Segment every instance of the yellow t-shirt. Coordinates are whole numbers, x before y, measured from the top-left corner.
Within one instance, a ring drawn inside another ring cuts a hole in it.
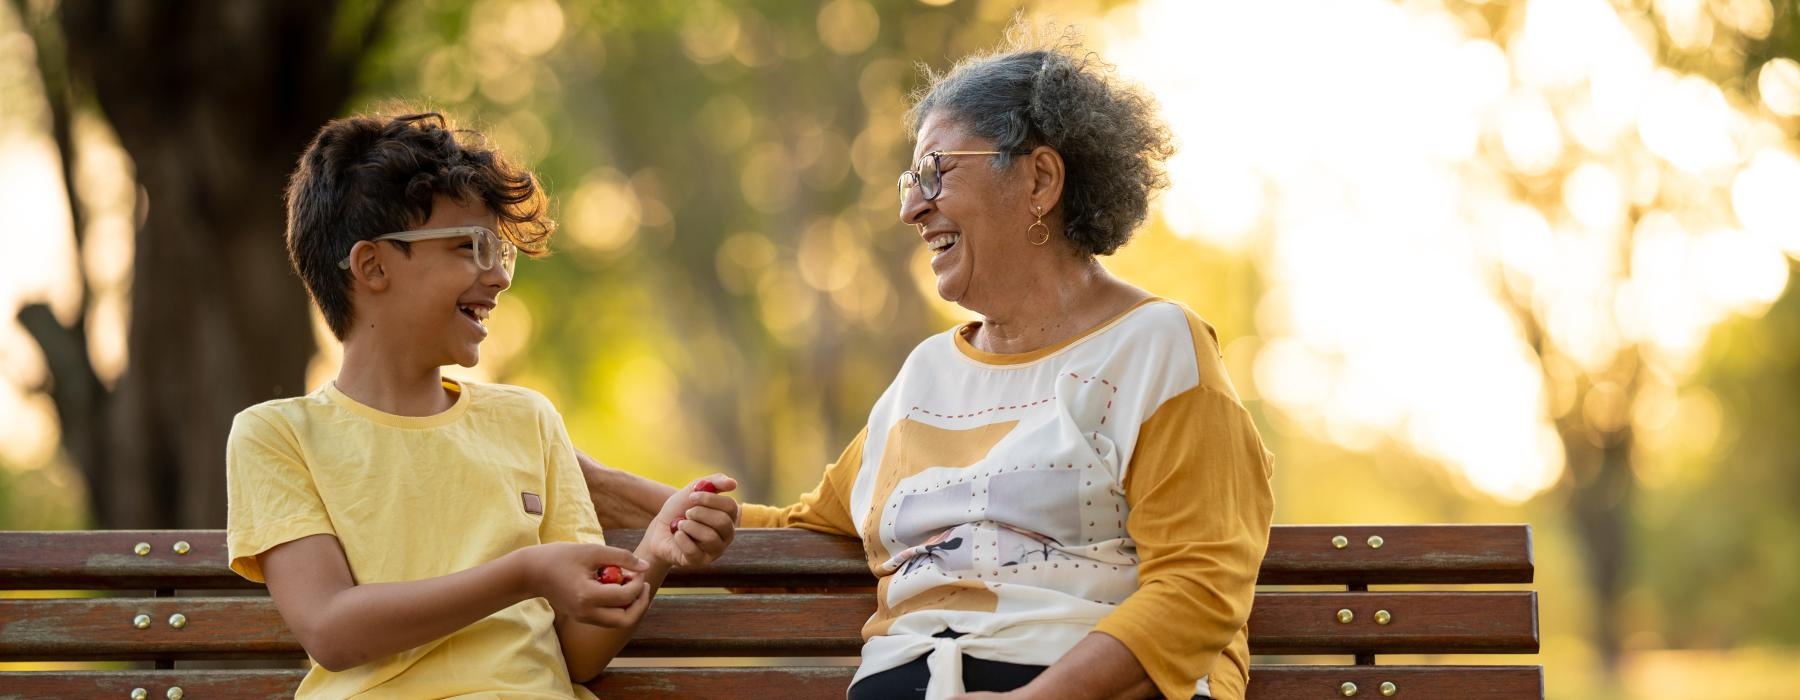
[[[305,396],[262,403],[236,415],[228,443],[228,543],[231,569],[253,581],[265,580],[257,556],[280,544],[319,533],[337,536],[357,583],[413,581],[456,573],[529,545],[555,541],[604,542],[560,414],[542,396],[525,388],[444,380],[457,397],[451,410],[429,417],[397,417],[360,404],[330,385]],[[298,689],[298,698],[592,698],[590,691],[571,682],[553,624],[554,611],[544,599],[536,598],[511,606],[436,641],[337,673],[315,665]]]

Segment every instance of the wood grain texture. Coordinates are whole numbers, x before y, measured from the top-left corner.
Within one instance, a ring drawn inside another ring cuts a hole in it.
[[[303,652],[267,597],[0,600],[0,660],[195,659],[294,658]],[[1260,593],[1250,619],[1251,652],[1261,654],[1447,653],[1535,653],[1538,648],[1535,592],[1386,592],[1359,593]],[[625,654],[632,656],[753,656],[856,655],[862,643],[858,630],[875,608],[871,596],[859,594],[707,594],[661,596],[646,615]],[[139,631],[130,624],[137,614],[150,615],[151,628]],[[167,621],[175,613],[186,615],[186,627],[175,630]],[[1356,617],[1349,625],[1337,622],[1336,612],[1351,609]],[[1389,610],[1392,623],[1379,626],[1374,620],[1377,610]]]
[[[1543,698],[1542,669],[1532,666],[1337,666],[1253,665],[1248,700],[1341,700],[1340,683],[1357,683],[1360,697],[1378,697],[1381,682],[1394,682],[1401,698],[1458,698],[1468,700],[1530,700]],[[625,668],[610,670],[588,686],[602,698],[664,699],[691,698],[766,697],[777,694],[785,700],[841,700],[856,669],[845,666],[803,666],[799,667],[715,667]],[[154,699],[164,697],[169,687],[181,686],[188,697],[289,698],[306,672],[297,670],[177,671],[132,670],[7,673],[5,696],[28,700],[79,697],[127,697],[133,688],[145,688]]]
[[[1534,573],[1529,525],[1275,525],[1258,583],[1266,584],[1528,583]],[[228,571],[223,530],[180,531],[0,532],[0,588],[130,590],[165,588],[198,590],[260,588]],[[680,587],[835,587],[875,585],[859,543],[852,539],[799,530],[744,529],[726,555],[711,565],[673,572],[668,585]],[[641,530],[616,530],[606,533],[610,544],[629,549],[641,539]],[[173,554],[172,545],[185,540],[193,549],[186,555]],[[133,548],[139,541],[152,545],[149,556],[134,555]],[[1384,544],[1378,550],[1367,545],[1370,535],[1381,535]],[[1344,549],[1333,547],[1332,538],[1342,534],[1349,542]]]
[[[1534,577],[1531,533],[1526,525],[1276,526],[1259,584],[1336,584],[1355,592],[1258,592],[1249,625],[1252,652],[1284,656],[1416,653],[1535,653],[1539,647],[1535,591],[1366,591],[1371,584],[1529,583]],[[291,662],[305,655],[260,587],[228,571],[223,531],[191,531],[0,532],[0,590],[86,589],[123,597],[0,599],[0,661],[255,659],[247,664]],[[872,578],[857,540],[797,530],[742,530],[732,550],[717,563],[672,574],[624,657],[856,657],[861,645],[859,630],[873,610]],[[1251,700],[1341,698],[1341,683],[1357,683],[1360,697],[1378,697],[1381,682],[1395,683],[1399,697],[1451,697],[1495,700],[1543,698],[1542,672],[1538,666],[1328,666],[1285,664],[1254,666]],[[189,697],[287,697],[304,673],[288,669],[0,672],[0,697],[124,697],[140,686],[157,698],[178,684]],[[776,691],[786,699],[841,698],[854,669],[840,666],[687,667],[617,668],[590,685],[603,697],[761,697]],[[643,532],[616,530],[607,535],[615,546],[633,547]],[[150,615],[151,627],[138,631],[131,622],[138,613]],[[678,588],[728,588],[738,593],[680,592]],[[187,617],[183,629],[168,624],[175,612]],[[1386,626],[1375,623],[1378,610],[1392,615]],[[132,551],[140,541],[152,549],[145,557]],[[1350,623],[1338,622],[1338,610],[1352,611]],[[175,554],[177,541],[188,542],[187,554]],[[172,588],[189,596],[165,597]],[[166,592],[158,598],[134,591]]]

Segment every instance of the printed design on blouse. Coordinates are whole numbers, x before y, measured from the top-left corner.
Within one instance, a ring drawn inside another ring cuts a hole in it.
[[[889,560],[890,552],[881,533],[880,522],[901,504],[893,497],[901,481],[931,468],[965,469],[986,457],[995,445],[1018,425],[1018,420],[991,423],[963,430],[936,427],[904,417],[890,428],[877,473],[877,480],[872,496],[871,507],[863,525],[863,531],[874,534],[863,539],[871,562]],[[935,532],[965,519],[946,523],[928,531]],[[955,505],[966,505],[967,498]],[[921,533],[920,540],[930,535]]]
[[[915,405],[890,427],[877,468],[863,525],[865,548],[878,573],[877,610],[864,627],[865,637],[887,634],[895,619],[921,610],[996,612],[1005,580],[1054,576],[1050,570],[1129,572],[1136,561],[1121,550],[1128,547],[1116,477],[1097,460],[1039,443],[1038,430],[1061,432],[1067,423],[1031,425],[1029,434],[1018,432],[1022,421],[1043,411],[1083,418],[1074,435],[1082,453],[1092,446],[1096,457],[1120,390],[1116,383],[1067,371],[1058,375],[1059,390],[1048,398],[1006,402],[984,408],[940,410]],[[1087,584],[1075,584],[1081,598],[1114,605],[1116,596]],[[1009,461],[1018,451],[1047,460],[1038,464]],[[986,420],[994,422],[968,427],[941,427]],[[993,451],[1011,435],[1005,455]],[[1086,410],[1065,405],[1073,400]]]

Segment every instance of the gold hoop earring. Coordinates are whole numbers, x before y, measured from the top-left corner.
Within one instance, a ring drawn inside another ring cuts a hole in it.
[[[1037,221],[1028,228],[1028,233],[1042,229],[1041,233],[1031,240],[1031,243],[1036,246],[1041,246],[1046,244],[1050,237],[1050,231],[1047,225],[1042,221],[1043,214],[1042,207],[1034,205],[1033,212],[1037,217]]]

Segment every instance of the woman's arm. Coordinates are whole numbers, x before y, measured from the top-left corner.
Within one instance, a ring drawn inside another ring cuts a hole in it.
[[[644,529],[675,492],[675,488],[626,472],[609,467],[578,450],[576,454],[590,496],[602,527],[608,529]]]
[[[1000,698],[1023,700],[1074,698],[1100,698],[1110,700],[1139,700],[1158,696],[1157,688],[1129,648],[1117,639],[1102,633],[1091,633],[1025,687],[1010,693],[975,693],[958,696],[962,700],[984,700]]]
[[[1249,415],[1233,395],[1203,384],[1166,401],[1144,424],[1123,484],[1130,509],[1126,525],[1139,553],[1138,588],[1094,629],[1115,639],[1130,650],[1164,697],[1190,697],[1200,676],[1207,674],[1217,696],[1234,697],[1242,693],[1249,662],[1240,640],[1254,600],[1256,580],[1267,545],[1274,505],[1270,479],[1272,462]]]

